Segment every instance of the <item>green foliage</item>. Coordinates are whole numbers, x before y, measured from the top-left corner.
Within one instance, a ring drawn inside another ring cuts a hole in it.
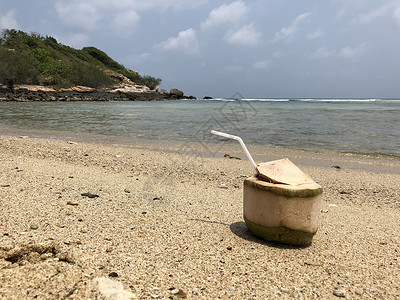
[[[139,80],[139,84],[144,85],[150,88],[151,89],[156,89],[160,84],[162,80],[160,78],[156,78],[149,76],[142,76],[140,82]]]
[[[145,85],[151,89],[154,89],[159,86],[161,82],[161,78],[156,78],[149,76],[141,76],[137,73],[127,69],[122,65],[115,61],[111,58],[104,52],[94,47],[86,47],[82,49],[84,51],[100,62],[105,66],[110,69],[114,71],[122,74],[137,84]]]
[[[107,67],[117,72],[124,71],[125,69],[124,67],[112,59],[104,52],[94,47],[83,47],[85,48],[81,49],[90,55],[94,58],[102,63]]]
[[[15,75],[16,67],[15,69],[16,56],[14,52],[3,48],[4,47],[0,47],[0,82],[1,84],[5,84],[11,87],[14,85],[15,79]]]
[[[107,74],[106,70],[110,70],[124,75],[130,79],[135,83],[145,85],[152,89],[156,88],[160,84],[161,79],[148,76],[141,76],[135,72],[129,70],[115,61],[102,51],[94,47],[86,47],[81,50],[75,49],[57,42],[55,38],[47,36],[43,37],[36,33],[32,33],[28,34],[22,31],[5,29],[0,36],[0,83],[9,85],[18,84],[39,84],[56,86],[61,87],[69,87],[75,85],[82,85],[96,88],[103,87],[109,87],[117,83]]]

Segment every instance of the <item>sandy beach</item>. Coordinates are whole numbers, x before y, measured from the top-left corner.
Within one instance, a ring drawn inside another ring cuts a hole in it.
[[[249,232],[243,220],[243,180],[255,173],[238,145],[230,144],[223,147],[210,146],[211,153],[196,153],[196,145],[145,145],[125,146],[0,136],[0,299],[7,299],[295,299],[400,299],[400,161],[396,159],[262,147],[258,146],[250,149],[258,162],[288,157],[324,188],[320,227],[309,247],[292,247],[266,242],[255,237]],[[119,291],[113,294],[104,288],[106,282],[112,282]],[[226,152],[243,160],[224,158]]]

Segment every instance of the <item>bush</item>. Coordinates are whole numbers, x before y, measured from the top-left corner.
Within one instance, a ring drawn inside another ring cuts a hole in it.
[[[115,71],[124,71],[126,67],[124,67],[112,59],[104,52],[94,47],[86,47],[82,49],[84,51],[103,64],[107,67]]]
[[[142,85],[145,85],[151,89],[156,89],[160,84],[162,80],[160,78],[156,78],[149,76],[142,76],[140,81],[138,83]]]
[[[15,58],[16,60],[15,54],[11,51],[0,47],[0,83],[8,85],[9,82],[12,82],[12,86],[13,85],[15,78]]]
[[[72,67],[72,78],[73,76],[72,82],[76,85],[80,85],[87,86],[95,88],[106,87],[113,85],[115,82],[108,76],[97,67],[87,64],[83,65],[76,63]]]

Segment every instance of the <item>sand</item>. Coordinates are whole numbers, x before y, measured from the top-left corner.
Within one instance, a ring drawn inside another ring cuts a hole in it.
[[[196,153],[196,145],[146,145],[122,146],[2,136],[0,140],[0,299],[180,299],[332,299],[343,296],[349,299],[400,299],[400,161],[395,159],[263,147],[249,147],[258,162],[288,157],[324,188],[320,227],[309,247],[293,247],[275,244],[253,237],[247,229],[242,216],[243,179],[254,174],[250,164],[241,153],[240,146],[232,143],[220,149],[215,145]],[[226,152],[243,160],[224,158]],[[99,197],[89,198],[81,193],[90,193]],[[114,284],[107,292],[106,282]]]

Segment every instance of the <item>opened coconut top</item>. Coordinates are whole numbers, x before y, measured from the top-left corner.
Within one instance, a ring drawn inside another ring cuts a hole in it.
[[[272,183],[278,183],[292,185],[312,184],[316,184],[311,178],[311,177],[303,172],[294,164],[287,158],[282,159],[258,164],[257,167],[258,175],[260,178]]]

